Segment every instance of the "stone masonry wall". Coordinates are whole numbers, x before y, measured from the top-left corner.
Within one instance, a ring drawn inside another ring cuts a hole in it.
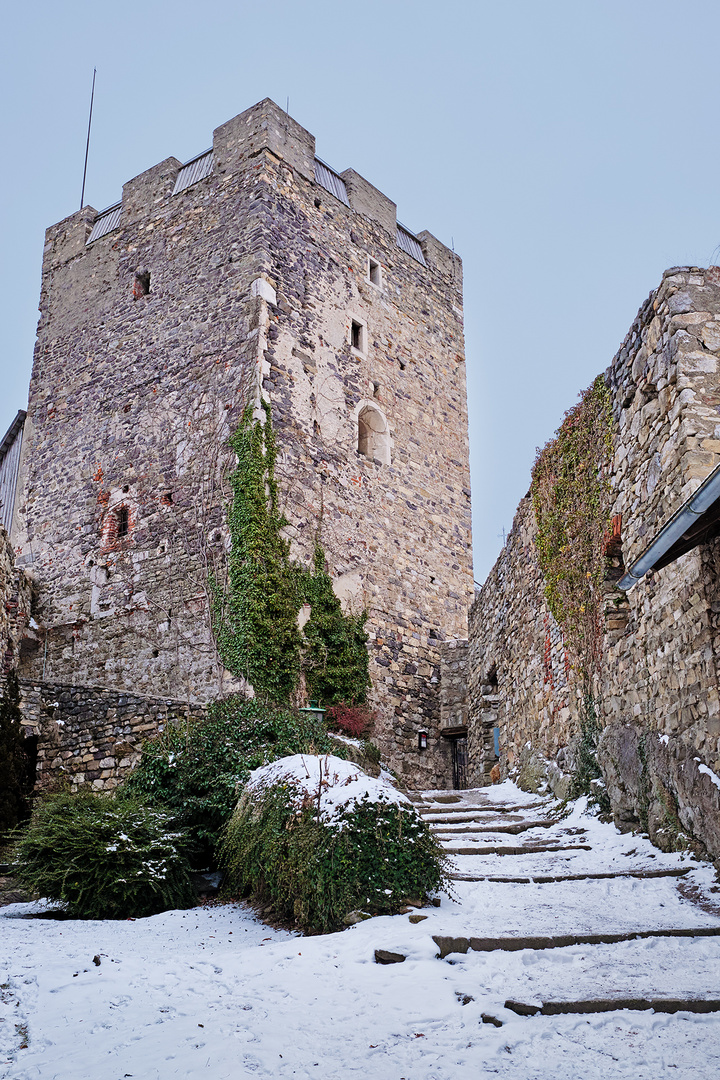
[[[441,725],[443,729],[468,725],[468,706],[467,685],[469,673],[468,664],[469,645],[467,638],[443,642],[440,650],[441,662],[440,696],[441,706]]]
[[[534,550],[535,516],[528,496],[521,503],[503,549],[486,582],[478,592],[470,611],[469,648],[469,732],[470,784],[486,784],[495,759],[487,728],[499,727],[500,767],[503,776],[520,765],[528,744],[546,759],[563,759],[563,750],[570,746],[576,728],[577,696],[571,687],[561,632],[549,611],[543,595],[543,582]]]
[[[71,776],[73,786],[86,785],[108,790],[114,788],[139,760],[142,741],[163,729],[169,723],[180,723],[204,715],[204,708],[171,701],[158,701],[99,688],[32,682],[21,680],[21,703],[25,724],[37,738],[37,782],[40,790],[50,782]]]
[[[21,643],[30,616],[31,604],[31,583],[22,570],[15,566],[14,554],[5,529],[0,525],[0,690],[4,684],[5,677],[12,671],[17,670],[19,660]]]
[[[96,211],[86,208],[47,231],[41,309],[20,478],[17,517],[20,560],[35,581],[42,648],[29,652],[22,667],[25,679],[200,703],[241,686],[219,664],[209,626],[208,570],[224,571],[228,540],[224,512],[230,456],[225,445],[248,400],[270,400],[279,449],[277,471],[294,556],[308,560],[319,530],[338,593],[348,606],[367,607],[376,728],[382,750],[412,783],[447,783],[446,755],[439,739],[439,645],[444,639],[465,636],[472,592],[469,483],[460,260],[429,233],[419,233],[425,267],[397,247],[395,204],[351,169],[344,173],[350,207],[314,182],[314,138],[270,101],[264,101],[214,131],[214,171],[176,196],[171,195],[181,163],[171,157],[124,185],[120,227],[87,246]],[[369,459],[358,452],[359,417],[365,408],[381,418],[390,458]],[[417,731],[430,731],[430,751],[418,752]],[[369,258],[380,264],[381,282],[370,281]],[[148,295],[136,283],[150,274]],[[353,341],[352,321],[363,329]]]
[[[618,824],[641,824],[660,845],[673,846],[680,829],[690,833],[715,856],[720,855],[720,794],[712,776],[720,770],[720,733],[717,614],[720,610],[717,541],[712,541],[640,581],[626,594],[608,592],[604,644],[605,664],[596,685],[603,727],[599,757]],[[614,493],[613,514],[620,518],[624,566],[632,564],[661,527],[720,461],[720,270],[675,267],[643,306],[607,373],[617,425],[611,480]],[[562,641],[542,601],[542,586],[532,544],[533,514],[529,502],[522,503],[507,545],[471,611],[471,718],[478,715],[479,687],[496,652],[499,656],[502,769],[511,768],[524,748],[555,761],[560,770],[572,767],[573,738],[577,733],[577,689],[561,685]]]

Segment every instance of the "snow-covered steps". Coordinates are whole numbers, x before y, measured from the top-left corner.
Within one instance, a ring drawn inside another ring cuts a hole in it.
[[[706,1014],[720,1011],[720,999],[688,998],[651,998],[600,998],[576,1001],[556,1001],[544,1002],[539,1005],[506,1000],[504,1007],[521,1016],[577,1014],[588,1014],[621,1010],[650,1011],[657,1013],[674,1014],[680,1012]]]
[[[446,827],[441,829],[438,823],[433,830],[437,836],[475,834],[507,834],[518,835],[523,832],[534,829],[551,828],[559,823],[559,819],[549,819],[547,820],[533,820],[507,824],[500,823],[485,825],[475,825],[463,824],[459,827],[455,827],[455,821],[450,824],[444,823]]]
[[[690,871],[690,867],[682,868],[649,869],[587,872],[573,874],[535,874],[531,876],[497,876],[485,875],[475,876],[467,874],[451,874],[450,879],[454,881],[479,882],[490,882],[510,884],[543,884],[585,880],[592,879],[597,880],[619,878],[642,878],[681,877],[687,875]]]
[[[709,937],[720,937],[720,925],[712,927],[674,928],[628,931],[619,933],[573,934],[561,934],[546,936],[460,937],[433,935],[433,939],[439,948],[438,958],[442,959],[454,953],[506,951],[541,950],[581,946],[607,945],[640,939],[660,937],[686,938]]]
[[[443,849],[447,855],[521,855],[552,852],[573,851],[583,850],[588,851],[592,850],[591,845],[585,844],[557,845],[539,845],[516,846],[510,845],[479,847],[447,847]]]

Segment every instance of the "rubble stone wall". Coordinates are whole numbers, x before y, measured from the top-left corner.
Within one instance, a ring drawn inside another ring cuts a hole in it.
[[[22,668],[25,679],[203,704],[230,690],[244,689],[219,664],[209,624],[208,572],[223,573],[229,540],[225,520],[230,459],[226,444],[248,400],[269,400],[278,444],[277,475],[294,556],[309,561],[319,531],[338,593],[349,607],[367,608],[377,740],[394,767],[416,786],[448,782],[446,754],[440,736],[440,643],[466,634],[472,583],[469,474],[462,310],[462,263],[427,231],[417,237],[422,263],[398,247],[395,204],[351,169],[343,174],[349,206],[315,182],[315,138],[267,99],[214,131],[212,173],[174,196],[180,161],[167,159],[124,185],[119,226],[88,245],[96,212],[87,207],[47,230],[40,317],[21,467],[16,523],[21,563],[36,583],[38,632],[27,648]],[[379,446],[374,461],[359,452],[359,432],[371,416]],[[418,751],[417,731],[429,731],[429,750]]]
[[[31,605],[31,588],[30,581],[22,570],[15,565],[15,556],[5,529],[0,525],[0,691],[6,677],[12,671],[17,671],[22,639],[30,617]]]
[[[684,829],[719,857],[720,700],[718,679],[720,591],[720,550],[714,540],[644,578],[627,593],[607,592],[603,667],[596,686],[603,729],[598,755],[618,824],[644,826],[659,844],[671,847]],[[639,556],[655,534],[720,462],[720,271],[684,267],[670,270],[642,308],[606,374],[617,426],[611,477],[614,496],[613,514],[621,517],[622,557],[626,568]],[[527,498],[520,506],[508,542],[472,608],[470,618],[470,716],[477,732],[483,707],[483,686],[493,664],[497,664],[501,765],[504,773],[532,753],[554,761],[555,776],[572,768],[578,709],[577,689],[565,667],[562,637],[546,607],[533,544],[534,514]]]
[[[37,757],[36,776],[40,790],[48,782],[70,777],[74,786],[89,785],[95,788],[109,790],[117,786],[138,761],[143,741],[161,730],[169,723],[180,723],[205,715],[202,706],[170,701],[159,701],[106,689],[21,680],[21,704],[25,724],[37,738]]]

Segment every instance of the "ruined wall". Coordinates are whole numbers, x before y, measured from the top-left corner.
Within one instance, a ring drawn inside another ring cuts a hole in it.
[[[20,686],[24,725],[37,739],[36,777],[39,791],[48,784],[69,776],[74,786],[87,785],[106,790],[116,787],[139,760],[142,741],[163,729],[169,723],[181,723],[201,717],[204,713],[202,706],[189,706],[183,702],[154,700],[132,694],[97,688],[22,680]]]
[[[603,731],[599,754],[617,822],[622,825],[641,823],[660,844],[672,844],[679,827],[690,831],[716,855],[720,855],[719,794],[711,773],[720,771],[717,614],[720,610],[716,540],[641,580],[626,596],[607,587],[603,667],[597,686]],[[670,270],[642,308],[607,373],[617,427],[611,477],[614,498],[613,515],[620,515],[623,565],[630,566],[660,528],[720,461],[720,380],[720,271],[677,268]],[[480,688],[488,666],[498,658],[502,768],[508,770],[526,745],[565,769],[572,767],[573,739],[577,732],[577,688],[562,681],[563,655],[561,636],[546,610],[532,539],[534,517],[528,501],[522,503],[508,543],[470,612],[472,718],[479,713]]]
[[[37,585],[38,647],[22,665],[25,679],[201,703],[237,686],[218,661],[210,631],[207,582],[210,567],[222,572],[228,543],[224,514],[229,457],[224,443],[256,391],[270,401],[279,450],[277,474],[295,557],[308,559],[319,527],[338,592],[349,606],[368,607],[373,691],[381,749],[416,782],[444,783],[445,758],[439,747],[439,642],[466,634],[466,612],[472,588],[469,485],[460,260],[428,233],[419,234],[425,266],[398,248],[394,204],[351,169],[344,174],[349,207],[315,181],[314,138],[268,100],[214,131],[212,172],[198,183],[173,196],[180,163],[172,157],[124,185],[119,227],[87,245],[96,212],[88,207],[47,231],[39,323],[16,516],[20,558]],[[382,419],[387,452],[373,461],[358,453],[358,421],[368,408]],[[420,728],[431,732],[431,751],[420,756],[416,738]],[[380,266],[379,282],[370,280],[369,258]]]

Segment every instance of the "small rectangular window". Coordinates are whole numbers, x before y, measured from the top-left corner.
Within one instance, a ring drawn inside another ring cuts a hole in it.
[[[365,353],[366,349],[366,343],[365,326],[358,320],[352,319],[350,326],[350,344],[353,349],[361,353]]]
[[[368,259],[368,280],[380,289],[382,286],[382,272],[381,265],[370,257]]]

